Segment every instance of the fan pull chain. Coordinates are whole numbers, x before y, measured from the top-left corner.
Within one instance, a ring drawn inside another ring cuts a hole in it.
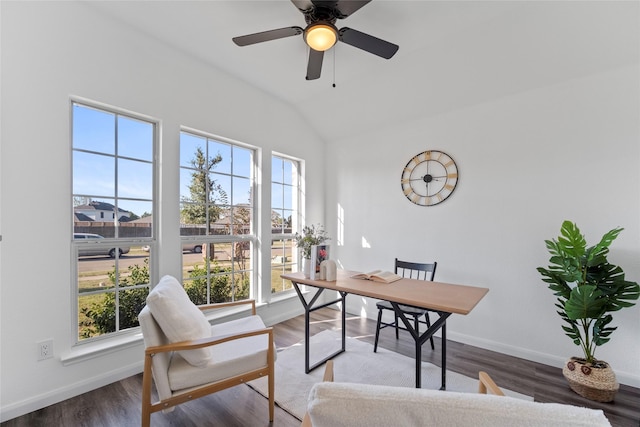
[[[334,47],[333,50],[333,57],[334,55],[333,62],[333,88],[337,87],[336,86],[335,80],[336,70],[336,47]]]

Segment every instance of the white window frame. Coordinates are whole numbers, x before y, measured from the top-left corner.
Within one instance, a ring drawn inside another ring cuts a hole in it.
[[[81,295],[79,291],[78,274],[78,256],[80,248],[90,248],[105,244],[119,246],[149,245],[152,249],[157,238],[157,221],[153,221],[151,228],[151,237],[145,238],[127,238],[117,237],[109,239],[104,239],[99,243],[95,243],[74,240],[72,232],[71,243],[71,301],[72,341],[75,347],[107,340],[120,340],[129,336],[138,336],[140,327],[135,327],[119,330],[119,309],[116,313],[116,331],[80,340],[79,313],[79,299]],[[74,117],[73,110],[75,105],[97,110],[134,120],[148,123],[153,126],[152,156],[150,161],[143,161],[152,165],[152,193],[151,206],[152,214],[158,212],[158,172],[159,163],[157,159],[161,121],[155,118],[145,115],[84,98],[72,96],[70,100],[69,114],[71,173],[70,201],[74,198],[73,159],[73,153],[77,151],[92,154],[91,150],[74,148],[73,133]],[[143,288],[150,288],[150,283],[157,283],[157,270],[154,264],[153,258],[150,253],[149,260],[149,283],[132,286],[127,286],[127,290]],[[73,219],[75,215],[71,205],[71,229],[74,230]],[[82,295],[97,294],[105,294],[111,291],[82,293]],[[114,199],[136,200],[126,197],[118,197],[117,190]],[[130,158],[125,156],[118,156],[117,151],[112,157],[126,159]],[[118,272],[119,254],[114,260]],[[116,287],[113,291],[117,295],[122,288]],[[116,188],[118,179],[117,173],[114,177]],[[103,211],[100,217],[104,217]]]
[[[295,246],[293,242],[296,233],[300,231],[304,222],[304,205],[303,194],[304,196],[303,185],[304,181],[303,174],[304,161],[298,158],[281,153],[273,151],[269,160],[273,165],[273,159],[276,158],[291,162],[295,168],[295,178],[292,182],[291,186],[293,189],[292,194],[293,198],[292,203],[291,228],[291,232],[287,233],[271,234],[271,247],[275,241],[288,240],[292,240],[292,246],[291,260],[283,264],[291,265],[291,271],[293,272],[301,270],[299,250]],[[291,288],[272,293],[275,296],[284,296],[295,291]],[[273,181],[273,170],[269,179],[269,185],[278,184],[286,185],[283,183]],[[272,200],[268,207],[270,215],[274,207],[273,194],[271,194]],[[271,263],[268,268],[273,271],[273,266]],[[284,210],[284,203],[282,207]]]
[[[229,145],[251,151],[250,191],[252,197],[250,211],[251,216],[249,234],[228,234],[222,235],[208,234],[196,236],[180,236],[181,245],[196,242],[208,245],[224,244],[228,243],[235,247],[236,243],[245,242],[250,242],[250,261],[248,269],[250,273],[250,284],[248,298],[258,300],[261,293],[259,289],[258,273],[257,269],[259,252],[257,248],[258,237],[257,233],[259,217],[257,213],[259,209],[258,184],[258,169],[259,148],[239,141],[183,126],[180,129],[180,136],[184,133],[199,138],[203,138],[207,143],[211,141]],[[215,276],[211,271],[211,263],[207,260],[204,264],[206,271],[207,291],[207,300],[211,299],[211,279]],[[236,268],[232,262],[231,279],[235,278]],[[186,284],[192,279],[182,276],[182,283]],[[179,166],[180,174],[184,169],[189,170],[180,162]],[[182,206],[181,193],[178,201]],[[208,158],[208,147],[204,154]],[[233,170],[229,176],[234,177]],[[232,211],[234,206],[230,203]],[[223,176],[228,174],[219,173]],[[179,186],[182,188],[182,181]],[[216,301],[208,301],[212,303]]]

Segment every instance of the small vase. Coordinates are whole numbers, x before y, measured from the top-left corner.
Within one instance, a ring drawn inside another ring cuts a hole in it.
[[[310,272],[311,264],[311,260],[307,258],[303,258],[302,261],[302,267],[303,273],[305,278],[310,278]]]
[[[619,387],[612,369],[606,362],[598,361],[592,365],[586,363],[584,359],[573,357],[563,366],[563,374],[574,392],[588,399],[601,402],[612,402]]]

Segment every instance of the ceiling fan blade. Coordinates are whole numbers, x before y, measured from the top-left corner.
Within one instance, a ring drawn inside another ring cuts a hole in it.
[[[314,6],[314,4],[309,0],[291,0],[292,3],[302,12],[307,12],[311,10]]]
[[[235,44],[239,46],[244,46],[278,39],[303,34],[303,29],[296,26],[281,28],[247,35],[235,37],[232,39]]]
[[[310,48],[309,51],[309,56],[306,80],[314,80],[319,78],[321,74],[322,65],[323,61],[324,51],[317,51]]]
[[[389,60],[399,49],[399,46],[359,31],[346,27],[339,30],[339,40],[350,45]]]
[[[346,1],[338,1],[335,8],[339,13],[338,18],[343,19],[351,15],[370,2],[372,0],[350,0]]]

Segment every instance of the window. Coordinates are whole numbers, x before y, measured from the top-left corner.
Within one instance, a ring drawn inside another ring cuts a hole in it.
[[[122,331],[138,326],[137,315],[144,306],[150,280],[149,252],[143,250],[153,239],[152,217],[154,202],[154,148],[156,144],[156,123],[144,118],[110,109],[72,101],[72,175],[73,227],[72,246],[76,259],[77,342]]]
[[[298,271],[298,260],[297,251],[293,238],[298,228],[300,190],[300,166],[298,161],[278,155],[272,155],[272,174],[271,185],[272,201],[271,212],[272,234],[271,259],[271,272],[272,294],[292,289],[292,284],[288,281],[283,280],[280,275],[287,272]]]
[[[253,198],[255,169],[254,165],[255,153],[252,148],[225,140],[196,133],[183,131],[180,136],[180,230],[183,254],[183,281],[185,289],[193,302],[199,305],[218,302],[246,299],[255,294],[254,256],[254,244],[255,240],[254,221],[255,212]]]

